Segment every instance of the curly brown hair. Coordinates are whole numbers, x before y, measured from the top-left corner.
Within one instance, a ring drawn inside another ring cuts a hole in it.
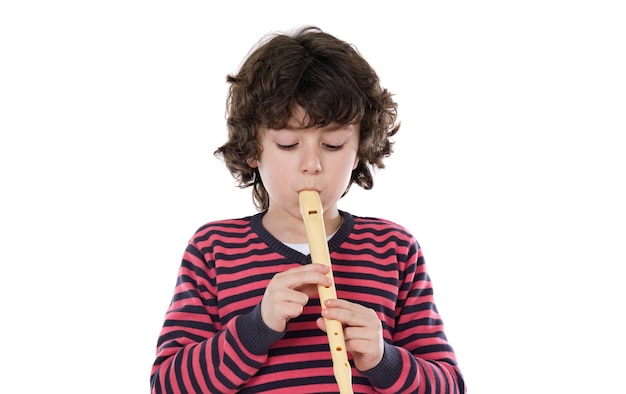
[[[295,106],[303,107],[309,121],[306,127],[323,127],[333,122],[341,125],[360,123],[359,162],[352,175],[344,196],[354,182],[366,190],[373,188],[373,178],[371,168],[384,168],[383,160],[393,152],[393,143],[390,138],[399,130],[400,124],[397,120],[397,106],[388,90],[382,87],[377,74],[355,47],[313,26],[305,26],[290,34],[271,34],[260,40],[245,60],[236,75],[227,75],[227,81],[230,85],[226,106],[227,110],[228,141],[214,152],[217,157],[221,157],[241,188],[252,186],[255,206],[260,210],[266,210],[269,206],[269,197],[257,169],[249,166],[250,159],[258,159],[261,149],[257,133],[261,126],[277,129],[285,127]]]

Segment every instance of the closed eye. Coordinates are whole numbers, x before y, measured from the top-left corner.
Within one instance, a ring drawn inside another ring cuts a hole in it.
[[[327,149],[331,151],[337,151],[341,150],[344,146],[343,144],[339,145],[323,144],[323,146]]]
[[[287,151],[295,149],[295,148],[298,144],[296,142],[295,144],[285,145],[277,144],[278,148],[282,150],[287,150]]]

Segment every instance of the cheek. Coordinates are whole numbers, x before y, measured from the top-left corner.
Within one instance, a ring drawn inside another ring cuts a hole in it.
[[[283,160],[264,160],[258,162],[258,167],[261,177],[265,183],[273,182],[274,179],[279,181],[286,178],[288,173],[289,165]]]
[[[356,155],[353,163],[352,170],[354,171],[357,167],[359,163],[360,160],[359,159],[358,155]]]
[[[351,152],[342,158],[342,167],[345,168],[351,168],[352,171],[357,168],[358,165],[360,161],[360,158],[357,151],[356,150],[352,150]]]

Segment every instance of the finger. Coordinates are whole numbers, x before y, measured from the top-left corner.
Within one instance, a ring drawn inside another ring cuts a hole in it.
[[[328,308],[338,308],[357,311],[360,310],[364,310],[369,309],[359,304],[342,299],[329,299],[325,301],[325,306]]]
[[[326,332],[326,327],[324,318],[321,317],[316,320],[317,327],[318,326],[322,331]]]
[[[348,326],[344,327],[344,334],[346,341],[369,341],[378,340],[382,335],[382,324],[373,324],[366,326]]]
[[[282,285],[291,289],[295,289],[304,285],[317,285],[330,286],[332,282],[330,278],[325,274],[329,268],[323,266],[311,267],[309,265],[304,269],[299,267],[295,269],[286,271],[276,275],[275,279],[279,281]]]
[[[328,273],[331,269],[329,267],[323,264],[315,263],[309,263],[311,264],[306,264],[295,267],[282,272],[281,274],[299,272],[313,271],[314,272]]]
[[[380,321],[375,311],[358,304],[349,302],[345,300],[328,300],[325,303],[326,308],[322,309],[322,315],[326,318],[340,321],[347,326],[358,326],[362,327],[379,325]]]
[[[282,311],[289,319],[297,317],[301,315],[303,311],[304,306],[299,303],[289,302],[281,305]]]
[[[309,284],[305,285],[299,286],[293,289],[297,291],[305,294],[309,297],[311,297],[317,294],[318,294],[318,289],[317,285],[313,285]]]

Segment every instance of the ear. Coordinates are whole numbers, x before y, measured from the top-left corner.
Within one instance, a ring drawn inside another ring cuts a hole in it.
[[[352,170],[354,171],[357,167],[360,161],[359,157],[357,157],[359,156],[355,157],[355,161],[354,161]]]
[[[249,166],[249,167],[253,168],[257,168],[258,166],[258,162],[256,158],[250,158],[246,160],[246,161]]]

